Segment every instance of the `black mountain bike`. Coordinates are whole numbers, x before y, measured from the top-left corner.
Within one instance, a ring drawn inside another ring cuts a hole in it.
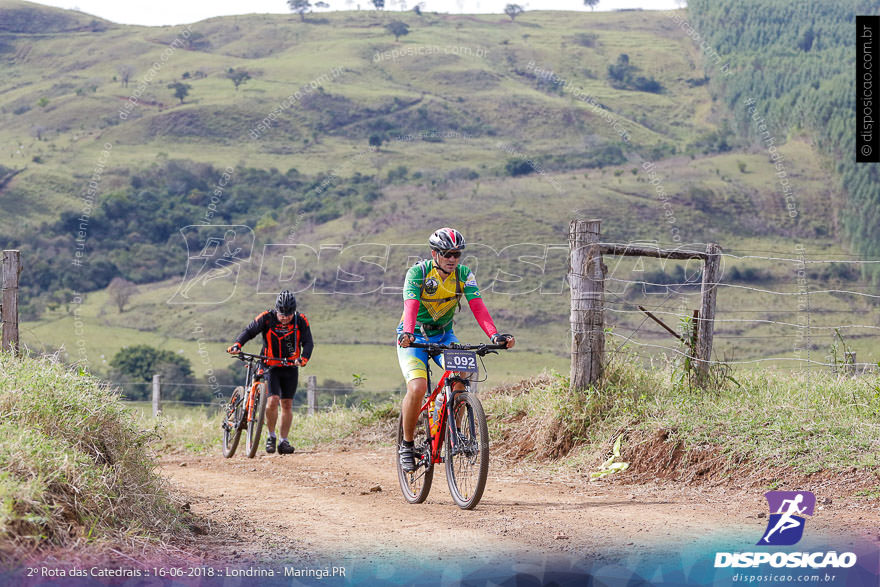
[[[223,434],[223,453],[226,458],[232,457],[236,452],[242,431],[246,429],[246,453],[248,458],[254,458],[259,446],[268,398],[268,392],[263,373],[258,370],[258,362],[271,357],[240,352],[235,357],[247,364],[245,385],[235,388],[225,410],[225,416],[222,424]],[[280,366],[294,366],[294,362],[287,359],[275,359],[281,361]]]

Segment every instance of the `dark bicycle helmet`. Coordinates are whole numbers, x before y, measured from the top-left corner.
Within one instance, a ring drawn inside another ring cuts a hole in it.
[[[275,308],[279,313],[287,315],[294,313],[296,309],[296,298],[290,291],[286,290],[280,292],[277,298]]]
[[[438,251],[463,250],[466,246],[465,240],[459,231],[447,227],[436,230],[429,238],[429,244],[432,249]]]

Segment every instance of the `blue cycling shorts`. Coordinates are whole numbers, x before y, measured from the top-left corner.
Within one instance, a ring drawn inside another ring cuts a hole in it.
[[[427,370],[428,354],[426,349],[404,348],[397,345],[397,352],[400,367],[407,383],[413,379],[422,378],[427,379]],[[451,328],[450,330],[427,338],[420,333],[415,333],[415,342],[422,343],[430,343],[447,344],[459,342]],[[442,364],[442,355],[433,357],[434,361],[441,369],[445,370]],[[398,335],[402,332],[402,326],[399,326],[397,331]]]

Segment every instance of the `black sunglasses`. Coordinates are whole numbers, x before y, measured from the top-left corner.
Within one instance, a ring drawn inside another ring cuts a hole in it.
[[[461,256],[461,252],[459,251],[437,251],[437,253],[441,256],[445,258],[460,258]]]

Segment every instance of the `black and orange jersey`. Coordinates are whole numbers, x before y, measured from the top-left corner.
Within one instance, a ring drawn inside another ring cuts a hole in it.
[[[263,347],[260,354],[271,357],[263,363],[270,367],[280,365],[279,359],[284,358],[293,359],[302,358],[308,361],[311,356],[314,345],[309,322],[303,314],[297,312],[293,321],[288,325],[281,324],[274,310],[267,310],[258,315],[238,336],[236,340],[241,346],[258,335],[262,335]]]

